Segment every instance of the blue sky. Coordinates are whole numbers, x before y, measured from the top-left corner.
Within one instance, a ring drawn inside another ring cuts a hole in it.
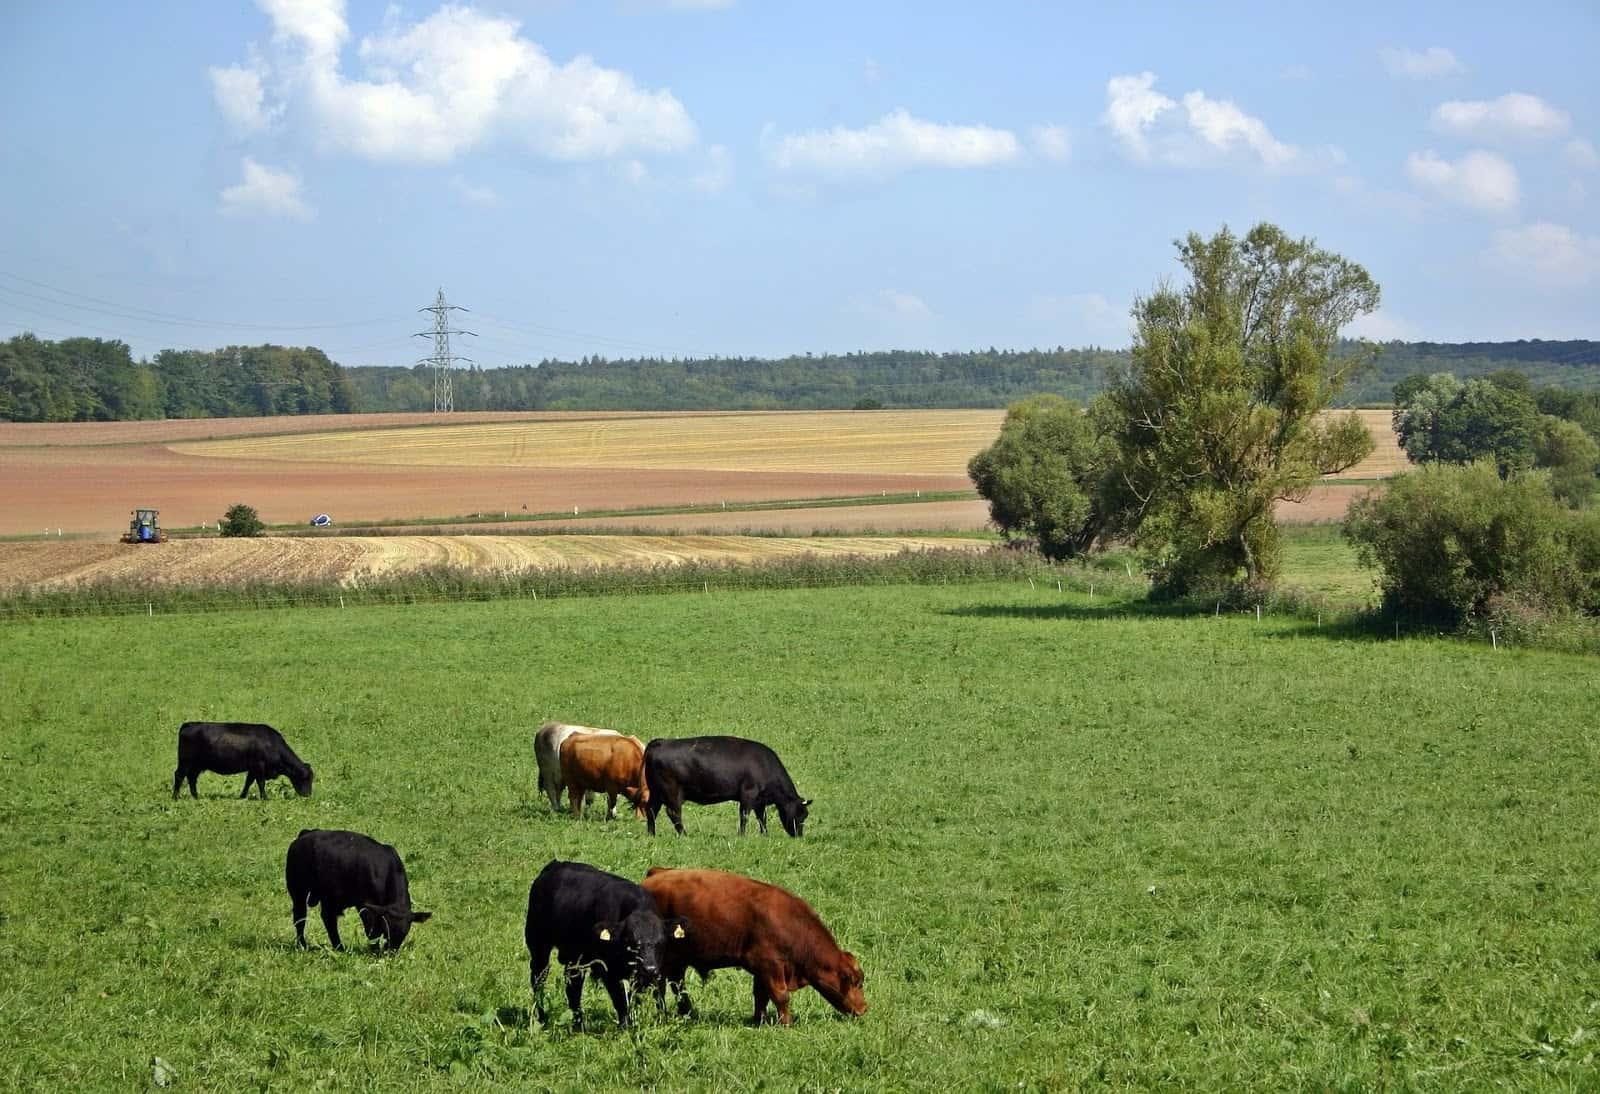
[[[265,341],[320,345],[345,364],[408,364],[427,350],[421,308],[441,285],[479,336],[457,344],[486,367],[560,357],[1127,344],[1132,300],[1174,273],[1173,238],[1268,219],[1363,263],[1383,285],[1384,307],[1355,333],[1430,340],[1600,337],[1600,6],[1574,4],[1116,5],[609,0],[440,5],[291,0],[186,5],[21,2],[1,38],[0,334],[120,336],[135,352]]]

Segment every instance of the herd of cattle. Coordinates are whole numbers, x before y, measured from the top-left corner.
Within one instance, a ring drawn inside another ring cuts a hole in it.
[[[650,868],[641,884],[583,863],[556,861],[547,864],[530,887],[525,929],[535,1010],[541,1023],[547,1019],[542,990],[552,950],[564,968],[566,993],[575,1029],[582,1029],[581,997],[586,976],[604,984],[623,1027],[629,1023],[629,988],[653,987],[661,1005],[670,986],[681,1015],[693,1014],[683,979],[691,967],[703,978],[718,968],[742,968],[754,977],[754,1022],[763,1023],[772,1005],[781,1024],[789,1025],[791,993],[810,985],[842,1014],[865,1014],[862,969],[804,900],[777,886],[718,870]],[[605,794],[610,818],[620,795],[645,817],[652,836],[658,811],[664,807],[677,832],[683,834],[682,805],[738,801],[740,835],[752,811],[763,835],[770,807],[789,836],[801,837],[812,801],[801,798],[776,752],[759,742],[728,736],[652,740],[648,745],[613,731],[551,722],[538,729],[533,743],[541,790],[559,813],[564,789],[575,818],[593,794]],[[332,947],[342,949],[337,920],[347,910],[356,909],[368,939],[392,951],[402,945],[412,926],[433,914],[412,907],[403,863],[394,848],[357,832],[303,829],[287,850],[285,876],[298,943],[304,948],[308,907],[318,907]],[[312,795],[314,773],[271,726],[251,723],[187,722],[180,726],[173,798],[186,780],[193,797],[199,773],[246,774],[243,799],[254,783],[265,800],[267,780],[286,776],[300,796]]]

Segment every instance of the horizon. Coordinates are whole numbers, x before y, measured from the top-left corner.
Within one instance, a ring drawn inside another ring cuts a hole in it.
[[[15,160],[0,189],[0,336],[115,337],[142,360],[161,350],[256,344],[314,345],[347,367],[406,367],[427,354],[425,308],[442,285],[467,330],[453,348],[485,368],[584,358],[785,358],[927,347],[933,353],[1128,346],[1132,302],[1178,272],[1173,239],[1267,220],[1364,265],[1385,291],[1381,308],[1346,331],[1381,342],[1563,341],[1597,336],[1592,300],[1600,280],[1600,95],[1587,71],[1600,40],[1600,11],[1573,2],[1504,10],[1358,5],[1333,22],[1307,13],[1161,6],[1090,14],[1033,5],[791,5],[735,0],[535,0],[398,7],[369,2],[263,0],[208,8],[100,6],[93,19],[54,5],[24,6],[0,49],[0,84],[12,104],[0,127]]]

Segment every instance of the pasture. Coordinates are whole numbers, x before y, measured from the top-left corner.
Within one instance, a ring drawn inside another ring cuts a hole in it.
[[[171,1065],[173,1089],[755,1089],[1063,1089],[1094,1083],[1269,1088],[1592,1086],[1600,978],[1590,855],[1599,835],[1592,659],[1428,641],[1383,642],[1297,621],[1172,616],[1011,584],[862,588],[33,622],[1,631],[11,695],[1,708],[0,857],[0,1085],[13,1090],[147,1086],[154,1056]],[[787,886],[809,900],[866,970],[867,1017],[841,1020],[811,990],[797,994],[793,1029],[747,1029],[750,977],[733,970],[691,985],[702,1015],[689,1022],[641,1010],[635,1031],[618,1033],[602,993],[586,992],[591,1032],[574,1037],[554,989],[552,1028],[531,1027],[522,922],[529,882],[551,857],[580,859],[637,879],[650,864],[719,866]],[[651,736],[731,731],[771,743],[814,806],[804,839],[735,837],[735,807],[687,808],[688,837],[646,837],[638,821],[558,818],[536,794],[530,736],[550,716]],[[283,875],[285,847],[305,827],[353,827],[398,847],[418,906],[436,914],[391,958],[327,950],[296,951]],[[177,724],[189,718],[270,721],[317,770],[316,796],[299,800],[279,781],[266,802],[234,800],[243,777],[201,776],[201,801],[169,800]]]

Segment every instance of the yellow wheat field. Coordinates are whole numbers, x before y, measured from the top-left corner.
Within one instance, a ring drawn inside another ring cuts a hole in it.
[[[419,466],[501,466],[537,468],[623,468],[736,472],[769,471],[834,474],[964,474],[969,458],[994,441],[1004,415],[1000,410],[791,412],[572,421],[532,421],[229,439],[175,444],[174,449],[188,454],[241,459]]]

